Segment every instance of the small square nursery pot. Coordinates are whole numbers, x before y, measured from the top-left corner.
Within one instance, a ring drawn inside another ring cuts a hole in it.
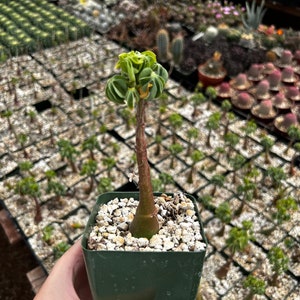
[[[95,223],[95,219],[100,205],[104,204],[117,197],[130,198],[138,199],[139,192],[113,192],[100,195],[89,219],[82,238],[82,245],[89,282],[92,293],[95,300],[155,300],[163,300],[167,299],[178,300],[195,300],[200,281],[206,250],[195,252],[176,252],[114,251],[101,250],[97,251],[87,249],[87,243],[90,232]],[[185,195],[193,201],[200,226],[203,242],[207,245],[202,225],[194,198],[189,195]],[[155,197],[161,195],[161,193],[154,193]]]

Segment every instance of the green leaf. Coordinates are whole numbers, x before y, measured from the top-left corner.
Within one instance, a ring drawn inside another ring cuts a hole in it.
[[[135,88],[129,88],[127,91],[125,98],[126,103],[129,108],[132,109],[133,109],[135,105],[140,99],[140,98],[139,94]]]
[[[109,100],[118,104],[124,104],[125,102],[125,96],[127,92],[128,88],[128,84],[126,79],[124,76],[120,75],[115,75],[107,81],[107,82],[105,90],[106,95]]]

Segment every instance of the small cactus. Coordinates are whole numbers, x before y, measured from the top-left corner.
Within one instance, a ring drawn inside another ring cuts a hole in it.
[[[294,53],[294,57],[293,55],[294,59],[295,60],[299,63],[297,64],[300,64],[300,50],[296,50]]]
[[[178,36],[172,40],[171,47],[172,60],[175,66],[178,66],[180,63],[182,59],[183,55],[184,43],[183,37],[184,36],[180,35]]]
[[[289,67],[285,67],[282,71],[282,81],[287,82],[292,82],[294,79],[294,71],[292,67],[288,66]]]
[[[280,58],[280,64],[283,65],[290,65],[292,63],[293,55],[291,51],[289,50],[283,50]]]
[[[248,88],[249,87],[249,83],[247,77],[248,76],[244,73],[239,73],[235,78],[233,81],[233,86],[237,89],[243,90]]]
[[[238,97],[240,103],[245,103],[245,104],[249,102],[250,101],[250,97],[249,93],[245,92],[241,92],[238,96]]]
[[[283,118],[281,125],[283,127],[287,129],[291,126],[297,124],[297,115],[293,113],[288,113],[284,115]]]
[[[247,81],[247,77],[246,74],[242,73],[240,75],[239,73],[237,77],[236,78],[236,83],[238,86],[245,85],[246,81]]]
[[[234,28],[230,28],[228,31],[227,35],[227,39],[231,42],[237,42],[239,41],[241,36],[241,32],[238,30]]]
[[[262,76],[263,66],[264,65],[258,64],[252,64],[248,72],[248,77],[250,80],[255,79],[257,79],[261,77]]]
[[[169,47],[169,36],[168,32],[164,29],[161,29],[157,32],[156,39],[158,54],[158,59],[162,62],[166,62],[170,58]]]
[[[262,35],[261,39],[261,43],[263,47],[267,49],[271,49],[275,48],[278,43],[277,39],[271,35]]]
[[[272,101],[268,99],[267,100],[263,100],[258,106],[258,108],[257,113],[262,116],[268,116],[272,114],[274,110],[273,107]]]
[[[275,96],[273,101],[274,105],[275,106],[279,108],[283,108],[288,106],[290,105],[286,105],[289,103],[286,98],[283,92],[278,92]]]
[[[257,97],[261,97],[265,96],[268,92],[270,87],[269,81],[267,80],[263,80],[259,82],[256,89],[256,95]]]
[[[288,86],[286,89],[286,94],[285,92],[286,97],[292,100],[295,100],[299,98],[299,89],[295,86]]]
[[[235,100],[233,104],[235,104],[238,108],[245,109],[250,109],[252,106],[254,102],[254,100],[252,96],[247,92],[240,92]]]
[[[231,96],[231,92],[232,92],[230,85],[228,82],[222,82],[219,86],[218,88],[217,86],[217,93],[219,97],[224,97],[226,98]]]
[[[279,70],[275,70],[270,74],[269,75],[267,79],[270,85],[270,88],[273,88],[278,87],[279,83],[280,85],[282,74],[281,76],[281,71]]]
[[[280,107],[282,106],[285,101],[286,103],[286,98],[283,92],[280,92],[276,94],[273,101],[274,105]]]
[[[276,68],[273,62],[269,62],[265,64],[264,67],[264,73],[267,74],[271,74],[274,70],[275,72]]]
[[[217,36],[218,34],[218,30],[217,28],[213,26],[209,26],[206,30],[204,34],[203,38],[207,43],[211,43]]]

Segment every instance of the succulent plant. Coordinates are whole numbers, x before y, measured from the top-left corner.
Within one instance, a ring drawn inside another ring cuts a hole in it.
[[[250,67],[250,68],[247,73],[250,80],[254,80],[261,79],[262,76],[263,66],[262,64],[252,64]]]
[[[293,55],[291,51],[289,50],[283,50],[281,54],[280,60],[280,64],[283,65],[289,65],[291,64],[293,59]]]
[[[210,43],[216,38],[218,34],[218,30],[217,28],[213,26],[209,26],[206,30],[203,36],[204,41],[208,43]]]
[[[256,6],[256,1],[254,0],[254,2],[253,0],[250,8],[249,2],[246,2],[246,19],[243,15],[242,17],[242,21],[245,27],[250,30],[256,30],[258,27],[262,22],[262,20],[266,12],[266,8],[264,8],[265,1],[263,0],[260,5],[261,6]]]
[[[241,37],[239,41],[239,45],[241,45],[241,46],[246,48],[253,49],[256,45],[256,43],[254,37],[252,33],[246,34],[247,33],[243,33],[241,36]]]
[[[248,79],[246,74],[244,73],[240,73],[230,82],[232,87],[239,90],[245,90],[251,86],[251,84]]]
[[[298,63],[299,65],[300,63],[300,50],[296,50],[294,53],[294,58]]]
[[[273,274],[271,284],[274,286],[278,286],[278,279],[279,275],[288,269],[289,263],[289,259],[288,257],[280,247],[274,246],[269,251],[267,255],[269,261],[272,267]]]
[[[261,39],[261,42],[262,46],[266,48],[267,49],[273,49],[278,43],[278,41],[274,36],[270,35],[264,35],[266,34],[262,35],[260,41]]]
[[[259,105],[259,113],[263,115],[269,115],[271,112],[273,108],[273,106],[272,101],[268,99],[269,100],[263,100]]]
[[[288,113],[283,116],[283,120],[281,124],[283,127],[288,128],[293,125],[296,125],[298,123],[297,119],[297,115],[293,113]]]
[[[282,71],[282,81],[285,82],[293,82],[295,78],[294,75],[294,69],[290,66],[285,67]]]
[[[298,87],[294,86],[288,86],[286,89],[286,94],[285,92],[286,97],[292,100],[299,100],[299,96],[300,96]]]
[[[279,92],[274,96],[273,103],[275,107],[284,109],[289,107],[291,106],[291,102],[286,98],[285,94],[281,91]]]
[[[218,97],[225,98],[230,98],[232,95],[232,89],[229,83],[227,82],[222,82],[216,89]]]
[[[221,57],[221,53],[217,51],[213,54],[213,57],[207,60],[203,65],[201,69],[205,75],[214,76],[219,76],[220,74],[224,74],[223,61],[222,63]]]
[[[107,81],[105,92],[109,100],[118,104],[125,104],[130,108],[136,107],[136,154],[139,178],[139,187],[140,191],[139,198],[139,202],[135,216],[130,226],[130,231],[134,237],[144,237],[149,238],[159,230],[159,224],[156,216],[157,212],[154,202],[153,190],[150,175],[150,169],[147,156],[147,149],[145,133],[145,127],[146,107],[148,103],[162,95],[168,76],[167,71],[157,62],[155,54],[151,51],[137,52],[139,51],[131,51],[129,52],[120,54],[116,67],[121,70],[121,74],[116,74]]]
[[[269,99],[261,101],[259,104],[258,104],[252,108],[251,112],[256,116],[262,119],[266,119],[275,118],[276,114],[277,114],[275,109],[274,109],[272,101]]]
[[[247,92],[243,91],[239,93],[236,98],[233,98],[232,101],[235,106],[241,109],[250,109],[254,103],[254,98]]]
[[[254,276],[254,275],[249,274],[247,277],[243,282],[243,286],[248,289],[250,290],[249,294],[246,299],[254,299],[254,295],[262,295],[265,293],[266,287],[266,283],[264,280]]]
[[[257,97],[262,98],[260,97],[265,97],[268,93],[269,92],[270,84],[268,80],[264,80],[260,81],[257,85],[256,89],[256,93],[255,93]]]
[[[173,39],[171,43],[171,48],[172,62],[173,62],[175,66],[177,66],[179,65],[181,61],[183,56],[184,40],[182,35],[179,35]]]
[[[156,37],[156,41],[158,54],[158,58],[161,62],[165,62],[169,60],[170,56],[169,49],[169,35],[168,31],[164,29],[160,29],[157,33]]]
[[[272,72],[272,73],[268,75],[267,79],[269,83],[270,87],[270,88],[274,88],[278,87],[281,81],[281,79],[282,75],[280,70],[277,69]]]
[[[274,123],[275,128],[284,134],[288,135],[288,131],[291,126],[293,126],[293,125],[298,127],[299,125],[296,114],[292,112],[286,114],[278,116],[275,120]]]
[[[241,36],[241,32],[238,30],[234,28],[230,28],[227,32],[226,38],[227,36],[228,41],[233,42],[237,42],[239,41]]]
[[[268,62],[264,64],[264,68],[263,72],[266,74],[271,74],[274,70],[275,72],[276,68],[273,62]]]

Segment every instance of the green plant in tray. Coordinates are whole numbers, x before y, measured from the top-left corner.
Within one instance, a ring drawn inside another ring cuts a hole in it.
[[[251,221],[246,220],[242,222],[242,227],[234,227],[229,231],[229,235],[227,239],[226,240],[226,244],[230,251],[230,253],[227,261],[221,268],[216,271],[216,276],[221,279],[226,277],[234,257],[235,253],[245,251],[248,246],[250,241],[254,239],[253,235],[252,228],[253,225]]]
[[[62,159],[66,158],[71,168],[73,173],[77,173],[77,167],[75,163],[77,157],[79,153],[71,143],[69,140],[61,139],[60,139],[57,144],[59,148],[59,152],[60,154]]]
[[[19,194],[21,196],[27,196],[33,200],[35,205],[35,214],[34,219],[35,223],[38,223],[42,221],[42,216],[41,209],[39,201],[40,193],[41,195],[40,187],[38,183],[35,179],[34,177],[30,176],[23,178],[16,182],[15,188],[15,192]]]
[[[56,202],[61,202],[61,196],[65,195],[66,193],[66,188],[59,180],[54,170],[47,170],[45,173],[46,178],[47,180],[46,193],[54,193]]]
[[[95,175],[97,171],[97,161],[92,159],[89,159],[83,163],[81,167],[80,175],[85,175],[89,177],[90,178],[90,182],[89,186],[86,190],[87,195],[88,194],[93,190],[95,179]]]
[[[272,266],[273,275],[271,280],[271,284],[277,287],[279,283],[278,280],[279,275],[286,271],[288,269],[289,259],[288,257],[280,247],[275,246],[270,249],[267,255],[269,261]]]
[[[254,299],[254,295],[262,295],[265,293],[266,287],[266,283],[264,280],[257,277],[251,274],[246,277],[246,278],[243,282],[243,287],[249,289],[249,293],[245,299],[245,300],[249,300]]]

